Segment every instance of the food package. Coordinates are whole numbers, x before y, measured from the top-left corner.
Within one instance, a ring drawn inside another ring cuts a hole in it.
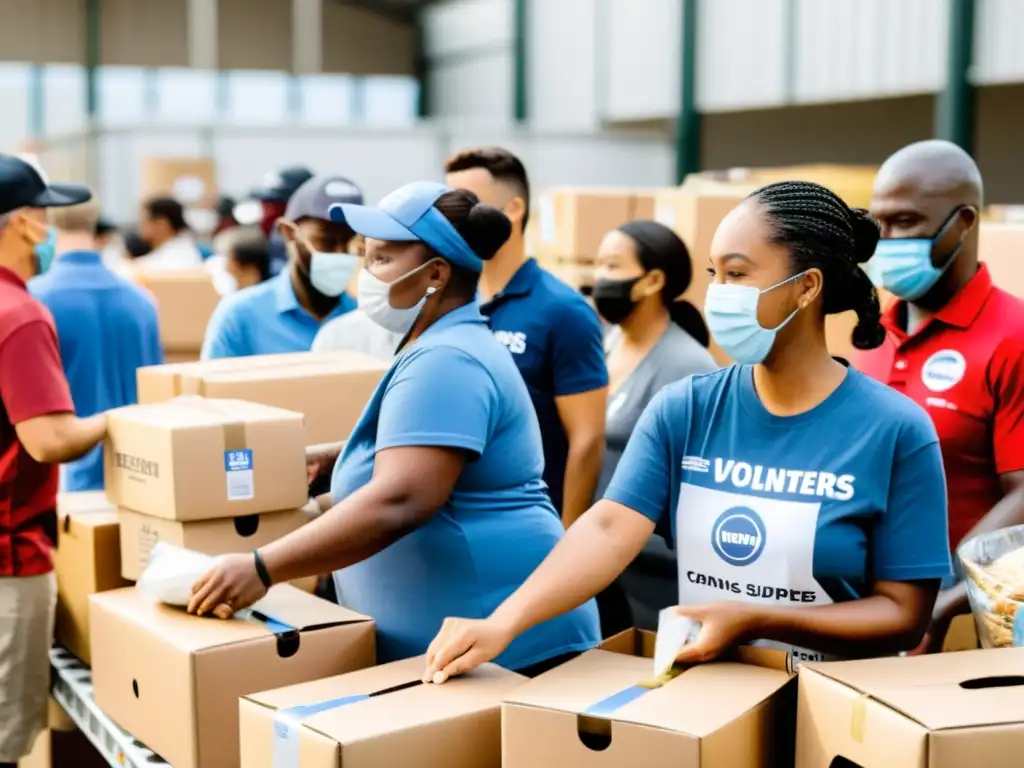
[[[658,630],[656,635],[653,665],[653,677],[658,680],[671,673],[677,654],[683,647],[696,641],[701,628],[701,623],[679,613],[678,607],[673,606],[661,610],[659,614]]]
[[[137,586],[150,600],[174,606],[187,606],[192,594],[192,587],[213,565],[215,558],[205,554],[182,548],[159,541],[151,552],[148,565],[137,582]]]
[[[1024,525],[1020,525],[972,537],[959,546],[958,553],[966,579],[967,591],[978,632],[980,642],[983,648],[1005,647],[1021,643],[1014,643],[1014,624],[1019,613],[1022,618],[1020,624],[1024,624],[1024,612],[1019,610],[1024,603]]]

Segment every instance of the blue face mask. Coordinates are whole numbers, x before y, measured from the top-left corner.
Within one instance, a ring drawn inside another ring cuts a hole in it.
[[[34,245],[33,250],[33,254],[36,260],[37,271],[37,275],[41,275],[46,273],[52,264],[55,257],[56,245],[56,231],[51,227],[47,227],[47,238],[41,243]]]
[[[957,207],[932,238],[883,239],[879,241],[874,255],[866,264],[867,273],[874,286],[887,290],[902,300],[913,301],[922,297],[935,285],[956,259],[962,244],[962,238],[940,267],[933,266],[933,256],[937,243],[956,219],[961,208]]]
[[[772,349],[777,333],[793,319],[799,310],[795,309],[780,325],[772,329],[763,328],[759,323],[757,316],[759,297],[800,277],[805,273],[800,273],[762,291],[753,286],[745,285],[712,283],[708,288],[704,307],[705,318],[712,337],[725,353],[736,362],[742,364],[754,364],[763,362]]]
[[[311,251],[310,270],[310,281],[315,289],[325,296],[332,297],[337,297],[341,295],[349,284],[359,264],[359,259],[355,254]]]

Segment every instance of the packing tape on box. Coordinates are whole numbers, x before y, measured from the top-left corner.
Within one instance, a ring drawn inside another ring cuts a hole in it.
[[[226,451],[240,451],[246,449],[245,422],[227,408],[219,401],[212,399],[206,399],[199,396],[185,395],[182,400],[200,409],[229,420],[228,422],[222,425],[222,429]]]
[[[851,715],[850,730],[850,735],[853,740],[858,743],[863,743],[867,712],[867,705],[870,698],[869,694],[862,694],[853,702]]]
[[[373,693],[345,696],[309,705],[300,705],[280,710],[274,714],[273,753],[273,768],[299,768],[300,734],[303,720],[314,715],[381,696],[423,685],[422,681],[418,680],[396,685]]]
[[[298,632],[298,628],[276,619],[258,611],[250,610],[246,618],[251,621],[264,626],[274,634],[279,635],[294,632]]]
[[[631,686],[593,704],[581,713],[586,716],[607,718],[626,705],[633,702],[653,689],[639,685]]]

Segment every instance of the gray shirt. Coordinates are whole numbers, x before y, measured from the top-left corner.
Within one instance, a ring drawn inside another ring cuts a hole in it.
[[[318,332],[312,345],[312,352],[328,352],[349,351],[360,352],[390,363],[395,358],[397,347],[404,336],[383,329],[361,310],[356,309],[326,323]]]
[[[675,323],[670,323],[663,335],[637,366],[609,397],[606,414],[606,442],[604,458],[595,498],[602,498],[641,414],[655,394],[665,386],[693,374],[713,371],[719,367],[711,353]],[[605,345],[606,353],[614,349],[620,340],[621,332],[616,326],[607,335]]]

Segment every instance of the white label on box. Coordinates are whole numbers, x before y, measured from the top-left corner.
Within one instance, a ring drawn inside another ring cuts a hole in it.
[[[658,203],[655,208],[655,220],[660,223],[670,228],[675,227],[675,218],[672,206],[664,203]]]
[[[279,711],[274,718],[273,763],[274,768],[298,768],[300,752],[300,730],[302,726],[298,719],[283,711]]]
[[[540,238],[543,242],[553,244],[557,241],[557,230],[556,225],[555,202],[548,194],[541,197],[539,207],[539,232]]]
[[[254,498],[253,453],[251,449],[231,451],[225,451],[225,467],[227,482],[227,497],[229,501],[242,500],[250,500]]]

